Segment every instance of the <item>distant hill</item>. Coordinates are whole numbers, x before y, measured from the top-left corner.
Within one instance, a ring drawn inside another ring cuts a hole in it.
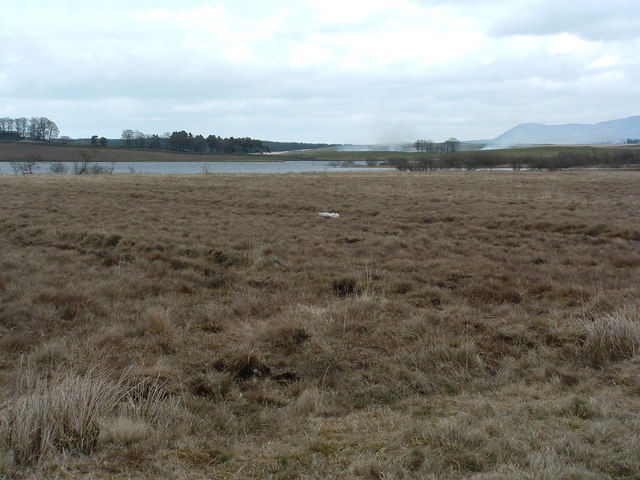
[[[521,124],[509,130],[490,141],[485,148],[507,148],[520,145],[558,144],[562,145],[585,144],[623,143],[629,138],[633,139],[640,138],[640,116],[632,116],[627,118],[602,122],[595,124],[580,124],[548,125],[536,123],[529,123]]]

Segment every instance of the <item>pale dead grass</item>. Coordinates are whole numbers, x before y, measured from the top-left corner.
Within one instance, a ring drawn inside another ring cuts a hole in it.
[[[638,287],[640,280],[637,172],[462,173],[241,176],[1,177],[0,246],[0,411],[11,432],[0,448],[0,473],[15,478],[94,475],[98,478],[498,478],[634,478],[638,471]],[[93,371],[105,372],[104,383],[117,397],[68,394],[97,388]],[[340,219],[319,219],[317,211],[338,211]],[[68,433],[84,417],[83,436]]]
[[[67,375],[52,381],[38,381],[30,391],[10,404],[3,412],[2,424],[4,448],[10,451],[18,464],[27,464],[36,463],[48,457],[54,452],[72,451],[89,454],[93,451],[99,432],[97,424],[99,418],[110,413],[121,399],[122,394],[117,387],[102,376],[96,375],[84,377]]]
[[[145,421],[125,416],[118,416],[101,421],[100,427],[100,441],[118,443],[126,445],[131,445],[140,441],[149,436],[150,430],[149,424]]]
[[[637,310],[633,312],[615,312],[611,314],[606,314],[591,321],[584,321],[584,327],[586,335],[584,346],[586,354],[594,365],[603,365],[610,362],[632,358],[640,353],[640,316]]]
[[[138,442],[149,435],[153,427],[164,429],[165,436],[180,423],[181,416],[179,400],[167,398],[167,392],[157,378],[146,377],[142,380],[128,381],[129,372],[114,380],[104,371],[89,370],[83,375],[72,374],[68,370],[51,371],[45,378],[39,378],[38,366],[25,366],[19,389],[24,393],[6,404],[0,418],[2,429],[0,444],[3,452],[11,456],[16,464],[21,466],[41,464],[63,454],[92,454],[97,447],[99,440],[129,445]]]
[[[0,146],[0,161],[4,162],[15,161],[30,161],[35,157],[47,161],[54,161],[77,162],[83,160],[79,152],[88,152],[95,156],[95,161],[104,162],[142,162],[146,161],[153,162],[176,161],[204,162],[225,161],[263,161],[265,157],[253,155],[218,155],[212,156],[208,155],[130,148],[97,148],[79,145],[53,145],[32,143],[28,142],[8,143],[3,142]],[[3,174],[11,171],[10,163],[1,163]],[[49,164],[40,165],[40,171],[49,171]],[[274,161],[273,157],[266,160]]]

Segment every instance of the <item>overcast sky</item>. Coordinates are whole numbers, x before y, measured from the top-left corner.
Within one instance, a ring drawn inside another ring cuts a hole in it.
[[[119,137],[123,129],[137,129],[149,134],[184,129],[193,133],[278,140],[341,143],[366,143],[423,138],[441,141],[453,136],[463,140],[492,138],[521,122],[591,123],[640,114],[640,5],[637,0],[472,0],[446,1],[406,0],[225,0],[221,1],[161,0],[2,0],[0,18],[0,116],[45,116],[56,122],[62,135]]]

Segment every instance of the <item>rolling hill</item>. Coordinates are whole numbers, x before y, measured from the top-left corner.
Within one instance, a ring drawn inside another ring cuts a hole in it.
[[[640,138],[640,116],[633,116],[626,118],[613,120],[592,124],[580,124],[548,125],[537,123],[527,123],[521,124],[503,133],[491,141],[485,148],[489,149],[506,148],[521,145],[556,144],[564,145],[618,143],[624,143],[627,138]]]

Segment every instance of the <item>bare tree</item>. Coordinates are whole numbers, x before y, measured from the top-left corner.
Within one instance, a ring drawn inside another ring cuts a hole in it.
[[[27,161],[21,162],[10,162],[14,172],[14,174],[19,175],[33,174],[35,170],[39,168],[40,164],[39,164],[37,159],[32,159]]]
[[[376,166],[381,162],[377,159],[372,157],[370,158],[365,159],[365,162],[368,167],[374,167]]]
[[[139,147],[144,147],[147,137],[143,132],[136,130],[133,132],[133,136],[135,143],[135,145]]]
[[[454,153],[460,150],[460,142],[456,137],[452,137],[447,140],[444,143],[446,150],[449,153]]]
[[[19,136],[25,138],[27,137],[29,121],[26,117],[22,117],[15,119],[16,130]]]
[[[97,156],[97,152],[88,150],[81,150],[77,152],[81,159],[79,162],[75,162],[73,167],[74,173],[80,175],[89,173],[90,169],[89,169],[91,161]]]
[[[37,117],[32,117],[29,123],[29,137],[34,140],[39,141],[49,141],[54,138],[57,138],[59,134],[59,130],[56,123],[45,117],[35,118]]]
[[[430,153],[434,152],[435,149],[435,145],[433,141],[431,140],[426,140],[425,142],[424,149],[425,147],[425,152]]]
[[[133,130],[129,129],[126,129],[122,131],[121,137],[124,141],[125,145],[130,146],[131,146],[135,137],[133,136],[135,135]]]
[[[67,170],[66,165],[62,162],[51,162],[49,168],[49,169],[51,173],[60,174],[65,174]]]
[[[38,120],[36,117],[32,117],[29,121],[28,130],[28,135],[30,139],[36,140],[40,140],[38,126]]]
[[[52,121],[46,118],[45,117],[46,124],[46,128],[45,132],[46,138],[49,141],[53,139],[58,138],[59,134],[59,130],[56,124]]]
[[[73,173],[78,175],[87,174],[112,174],[115,168],[115,162],[107,163],[102,163],[94,161],[99,152],[95,150],[78,150],[78,154],[81,160],[73,164]]]
[[[430,153],[434,152],[435,148],[435,143],[431,140],[417,140],[413,145],[417,152],[425,152]]]

